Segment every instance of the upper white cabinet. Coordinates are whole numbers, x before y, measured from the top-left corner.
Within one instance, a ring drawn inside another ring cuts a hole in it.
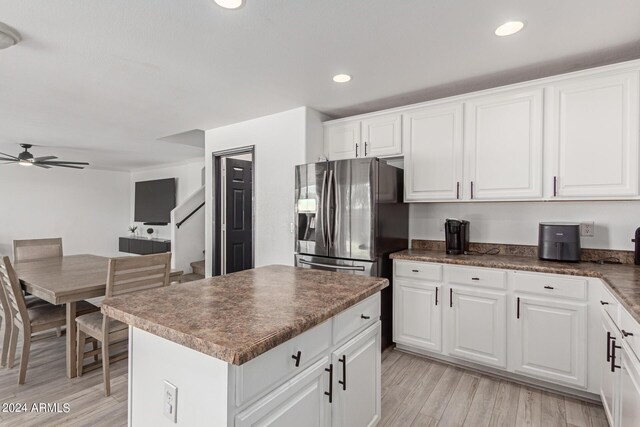
[[[355,158],[358,154],[361,134],[360,121],[354,122],[345,122],[324,126],[325,149],[328,151],[330,160],[338,160],[351,158]]]
[[[389,115],[375,116],[362,120],[362,157],[381,157],[398,155],[402,154],[401,122],[401,114],[393,114]]]
[[[474,98],[465,103],[465,148],[467,156],[466,181],[470,199],[488,200],[505,199],[534,199],[542,197],[543,108],[543,91],[540,89],[512,91]]]
[[[343,121],[336,123],[329,123],[324,125],[325,150],[330,160],[336,160],[367,157],[382,157],[397,156],[402,154],[401,114],[374,115],[363,120]]]
[[[454,200],[462,198],[461,189],[463,173],[463,112],[461,103],[449,103],[451,104],[436,105],[407,113],[403,118],[403,139],[406,145],[405,168],[405,201]]]
[[[553,196],[564,198],[620,197],[638,195],[639,95],[639,71],[617,73],[604,73],[589,77],[568,79],[554,84],[550,87],[551,100],[549,108],[549,121],[548,134],[552,149],[553,175]]]

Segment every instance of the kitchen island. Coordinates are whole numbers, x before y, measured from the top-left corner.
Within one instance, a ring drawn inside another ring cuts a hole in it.
[[[380,291],[389,285],[384,278],[356,276],[284,266],[268,266],[232,274],[106,299],[102,306],[103,313],[130,325],[129,360],[129,425],[171,425],[244,426],[257,425],[360,426],[375,425],[380,418]]]

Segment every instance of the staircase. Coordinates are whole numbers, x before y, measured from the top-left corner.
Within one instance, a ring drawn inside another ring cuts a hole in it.
[[[198,280],[205,278],[205,260],[201,260],[203,261],[191,262],[192,273],[183,275],[181,281],[186,282]]]

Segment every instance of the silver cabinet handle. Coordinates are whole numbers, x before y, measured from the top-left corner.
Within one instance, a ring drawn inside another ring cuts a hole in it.
[[[320,267],[337,269],[341,270],[360,271],[364,271],[366,267],[362,266],[344,266],[334,265],[319,263],[312,262],[300,259],[299,262],[301,264]]]

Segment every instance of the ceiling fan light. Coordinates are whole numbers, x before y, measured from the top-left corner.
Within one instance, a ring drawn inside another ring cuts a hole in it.
[[[1,22],[0,23],[0,49],[4,49],[15,45],[21,41],[21,37],[18,31],[7,25]]]
[[[31,161],[25,160],[20,160],[18,163],[19,165],[24,166],[33,166],[33,163]]]
[[[245,1],[241,0],[214,0],[216,4],[223,8],[228,9],[237,9],[241,7]]]

